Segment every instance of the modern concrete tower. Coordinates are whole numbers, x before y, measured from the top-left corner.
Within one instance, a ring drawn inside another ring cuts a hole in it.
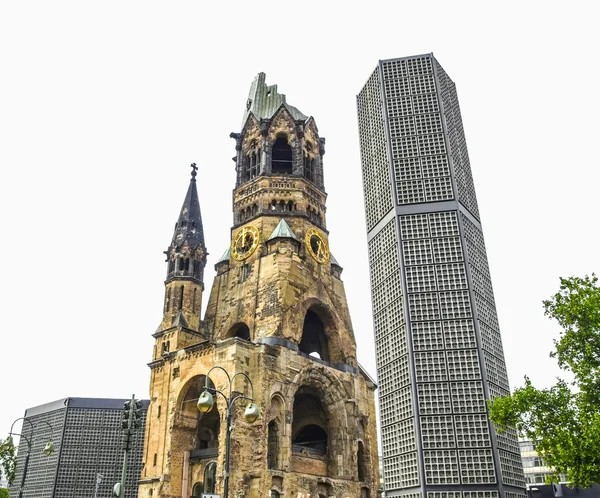
[[[524,495],[525,484],[516,433],[512,430],[497,434],[488,419],[486,400],[510,393],[483,235],[455,85],[432,54],[380,61],[357,98],[377,360],[386,496],[409,496],[413,498],[514,498]]]

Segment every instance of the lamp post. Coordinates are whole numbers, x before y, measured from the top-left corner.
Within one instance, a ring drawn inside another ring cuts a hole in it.
[[[214,399],[209,389],[223,396],[227,407],[226,418],[226,445],[224,479],[224,494],[223,498],[228,498],[229,484],[230,458],[230,448],[231,424],[233,409],[235,402],[240,399],[245,399],[249,401],[244,413],[244,419],[249,423],[255,422],[259,416],[259,407],[254,403],[253,394],[253,385],[248,375],[242,372],[238,372],[231,377],[227,371],[222,367],[218,366],[213,366],[207,373],[205,381],[205,389],[200,396],[197,403],[197,407],[200,412],[205,413],[209,412],[214,406]],[[210,373],[215,369],[219,369],[223,371],[227,377],[229,385],[229,396],[215,388],[209,388],[208,383]],[[237,376],[244,376],[250,385],[251,393],[251,397],[241,394],[233,396],[233,382]]]
[[[35,440],[35,430],[40,423],[45,423],[50,429],[50,437],[44,447],[43,453],[48,456],[54,453],[54,446],[52,439],[53,428],[49,422],[44,420],[39,421],[35,424],[28,419],[23,417],[22,417],[15,420],[11,426],[11,429],[6,444],[14,447],[13,436],[18,436],[24,438],[27,444],[27,452],[25,458],[20,484],[18,497],[22,498],[29,461],[32,447]],[[29,423],[30,427],[30,433],[28,437],[23,434],[13,432],[14,424],[20,420]]]

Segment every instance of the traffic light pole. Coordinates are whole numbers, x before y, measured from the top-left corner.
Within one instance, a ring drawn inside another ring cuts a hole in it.
[[[127,418],[127,426],[126,430],[123,426],[124,432],[125,430],[123,439],[128,441],[124,445],[124,454],[122,470],[119,493],[119,498],[124,498],[125,492],[125,488],[127,468],[127,460],[128,454],[130,447],[130,440],[132,433],[132,428],[134,416],[135,404],[135,394],[133,394],[128,408],[129,415]]]
[[[119,484],[118,496],[116,492],[117,485],[115,485],[114,494],[120,498],[124,498],[125,494],[125,486],[127,471],[127,464],[128,454],[131,448],[134,430],[141,428],[141,421],[142,403],[135,399],[135,395],[133,395],[130,401],[124,403],[124,408],[122,424],[123,436],[123,446],[124,454],[121,479]]]

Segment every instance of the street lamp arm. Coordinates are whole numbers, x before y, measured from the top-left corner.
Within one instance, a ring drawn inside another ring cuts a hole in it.
[[[19,417],[21,418],[18,418],[12,423],[11,428],[9,432],[9,434],[13,434],[15,435],[22,436],[21,434],[15,433],[14,434],[13,430],[15,423],[21,420],[30,424],[31,432],[33,432],[35,425],[28,419],[24,417]]]
[[[34,428],[36,427],[41,423],[45,423],[50,429],[50,439],[53,439],[53,428],[51,424],[47,421],[45,420],[41,420],[34,424]]]
[[[246,378],[247,382],[250,384],[251,392],[251,398],[255,397],[254,396],[253,389],[253,385],[249,377],[246,373],[242,372],[238,372],[232,377],[231,382],[231,386],[233,386],[233,383],[235,379],[238,375],[240,375]],[[253,400],[254,399],[250,400],[253,401]]]
[[[212,367],[211,367],[205,377],[205,389],[213,389],[208,386],[209,376],[211,372],[215,369],[219,369],[224,372],[227,377],[229,385],[231,392],[231,388],[232,380],[229,374],[223,367],[216,365]]]
[[[224,399],[227,406],[229,402],[229,398],[221,391],[215,388],[207,388],[213,390],[217,393],[220,394]]]
[[[239,395],[230,400],[230,402],[231,407],[233,407],[234,403],[239,399],[245,399],[251,402],[252,403],[254,403],[254,399],[244,395]]]

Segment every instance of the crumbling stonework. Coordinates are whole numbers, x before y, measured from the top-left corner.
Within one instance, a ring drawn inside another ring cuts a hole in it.
[[[338,263],[333,259],[318,263],[307,251],[305,233],[315,227],[326,242],[325,207],[322,167],[324,148],[313,118],[297,119],[285,103],[268,118],[250,113],[242,133],[236,136],[238,180],[233,196],[234,221],[232,242],[244,227],[257,227],[260,238],[257,248],[250,254],[238,254],[238,260],[227,255],[215,265],[216,272],[204,319],[200,320],[199,308],[204,284],[195,275],[176,271],[188,259],[205,262],[204,243],[192,247],[181,239],[168,250],[167,259],[179,261],[167,278],[164,319],[155,335],[156,344],[151,364],[150,404],[146,425],[144,461],[139,497],[179,497],[198,496],[214,483],[214,493],[223,493],[226,427],[224,398],[217,395],[214,410],[203,415],[195,407],[210,368],[218,364],[231,375],[243,371],[252,381],[253,393],[243,377],[236,378],[234,390],[252,396],[262,412],[252,425],[243,419],[245,402],[237,402],[232,420],[229,497],[263,498],[272,496],[299,497],[376,498],[379,485],[373,382],[357,363],[355,340]],[[229,394],[226,375],[216,369],[209,377],[215,388]]]

